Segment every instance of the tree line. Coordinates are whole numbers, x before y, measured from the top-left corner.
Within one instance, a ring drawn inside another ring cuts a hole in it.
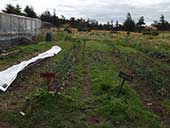
[[[9,4],[7,4],[5,8],[2,10],[4,13],[20,15],[29,17],[34,18],[38,18],[42,20],[43,21],[48,22],[59,28],[65,26],[63,25],[67,25],[70,27],[74,28],[78,28],[79,31],[88,31],[93,29],[94,30],[104,30],[123,31],[140,31],[144,30],[145,22],[144,16],[141,16],[137,22],[136,24],[134,20],[133,20],[130,13],[127,13],[127,15],[125,20],[122,25],[121,23],[120,25],[118,21],[115,22],[117,23],[113,24],[113,21],[102,24],[97,21],[98,20],[90,19],[85,20],[87,19],[80,18],[76,19],[77,18],[72,17],[69,19],[67,19],[62,15],[60,19],[56,14],[56,13],[55,9],[52,15],[49,10],[45,11],[39,16],[37,14],[34,10],[34,8],[30,6],[26,6],[23,10],[19,4],[16,5],[16,6]],[[164,19],[166,18],[162,14],[159,21],[154,21],[153,25],[152,23],[151,25],[159,30],[164,31],[170,30],[170,23]]]

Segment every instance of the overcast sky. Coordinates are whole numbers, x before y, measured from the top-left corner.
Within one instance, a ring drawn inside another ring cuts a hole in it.
[[[68,18],[73,17],[73,16],[79,18],[89,18],[96,19],[101,22],[105,22],[113,20],[115,24],[116,20],[120,21],[118,22],[123,22],[126,17],[127,12],[131,13],[133,19],[137,20],[140,16],[144,16],[147,23],[152,23],[154,19],[155,20],[159,20],[160,15],[164,13],[166,20],[170,21],[170,0],[0,0],[0,8],[3,9],[6,4],[10,3],[14,5],[18,4],[19,3],[24,9],[25,5],[29,5],[33,6],[35,11],[39,14],[40,14],[45,10],[49,9],[48,10],[52,12],[55,8],[58,16],[63,15]]]

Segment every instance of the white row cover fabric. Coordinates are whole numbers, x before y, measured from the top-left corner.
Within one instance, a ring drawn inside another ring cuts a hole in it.
[[[8,69],[1,72],[0,73],[0,90],[4,91],[4,93],[16,78],[19,72],[21,71],[30,64],[36,62],[38,60],[43,59],[54,56],[54,55],[58,54],[61,50],[61,48],[57,46],[53,46],[51,49],[43,53],[42,53],[35,57],[29,60],[25,61],[22,62],[9,68]]]

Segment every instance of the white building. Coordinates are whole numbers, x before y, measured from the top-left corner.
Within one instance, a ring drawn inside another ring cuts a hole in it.
[[[28,17],[15,15],[11,14],[7,14],[3,13],[0,12],[0,46],[5,43],[7,44],[8,41],[8,44],[11,40],[16,39],[23,38],[23,37],[31,39],[32,37],[33,36],[39,34],[41,26],[41,20],[34,18],[30,18]]]

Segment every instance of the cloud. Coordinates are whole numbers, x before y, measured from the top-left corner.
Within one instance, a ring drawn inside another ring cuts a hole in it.
[[[54,9],[55,8],[58,15],[63,15],[67,17],[68,18],[73,17],[73,16],[78,18],[79,17],[96,19],[100,21],[101,22],[105,22],[113,20],[115,23],[117,19],[121,22],[123,22],[126,17],[127,12],[131,13],[133,18],[136,20],[141,16],[145,16],[145,20],[149,23],[154,21],[152,20],[159,20],[160,14],[164,14],[166,19],[170,21],[170,11],[169,13],[170,7],[170,1],[168,0],[59,0],[61,1],[55,0],[1,0],[0,7],[2,8],[6,5],[4,4],[10,3],[14,4],[18,3],[24,7],[26,6],[24,5],[31,5],[34,7],[35,11],[40,14],[45,10],[49,9],[47,10],[53,11]]]

